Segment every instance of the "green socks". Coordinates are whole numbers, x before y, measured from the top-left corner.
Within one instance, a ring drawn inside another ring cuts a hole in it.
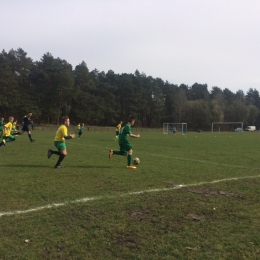
[[[129,155],[128,153],[127,160],[127,166],[133,165],[132,164],[132,155]]]
[[[126,154],[122,151],[113,151],[113,155],[123,155]]]

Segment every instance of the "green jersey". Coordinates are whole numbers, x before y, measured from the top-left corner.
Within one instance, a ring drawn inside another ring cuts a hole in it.
[[[124,144],[129,143],[128,140],[128,135],[131,134],[132,134],[131,127],[131,126],[129,123],[127,124],[123,127],[121,129],[119,135],[119,144]]]
[[[4,122],[1,120],[0,121],[0,131],[4,130],[3,129]]]

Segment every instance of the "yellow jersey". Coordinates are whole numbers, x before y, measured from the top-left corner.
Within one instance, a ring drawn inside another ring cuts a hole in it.
[[[79,123],[77,126],[78,131],[79,130],[80,130],[81,125]]]
[[[121,126],[121,124],[118,124],[116,128],[116,131],[120,132]]]
[[[6,137],[11,135],[12,125],[12,123],[10,122],[7,123],[3,126],[5,127],[4,130],[4,134],[2,134]]]
[[[64,136],[67,136],[67,127],[65,125],[61,125],[58,129],[55,136],[54,141],[61,141],[65,142],[65,140]]]

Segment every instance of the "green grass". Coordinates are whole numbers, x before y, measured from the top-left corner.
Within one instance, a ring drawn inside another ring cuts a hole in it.
[[[160,133],[142,132],[140,139],[131,139],[134,151],[134,157],[140,157],[141,163],[136,170],[126,169],[126,157],[118,156],[108,159],[108,149],[118,149],[118,143],[113,141],[114,133],[104,132],[84,132],[80,140],[67,140],[68,155],[64,160],[62,169],[53,169],[58,157],[54,155],[48,160],[46,155],[48,147],[54,149],[53,142],[55,131],[33,131],[34,143],[30,143],[26,135],[17,137],[16,141],[0,148],[0,213],[31,209],[56,203],[65,203],[65,205],[22,214],[6,215],[0,217],[0,259],[158,259],[260,259],[260,212],[259,208],[260,198],[260,178],[243,178],[249,176],[260,176],[259,151],[260,134],[256,132],[252,133],[223,133],[219,134],[203,133],[190,133],[186,136],[178,135],[164,135]],[[207,181],[206,185],[188,186],[178,189],[170,189],[180,184],[194,184]],[[134,192],[165,188],[164,191],[145,192],[140,194],[129,194]],[[242,178],[237,180],[230,180],[215,183],[210,182],[229,178]],[[75,202],[83,198],[96,198],[90,201]],[[25,243],[26,238],[31,241]]]

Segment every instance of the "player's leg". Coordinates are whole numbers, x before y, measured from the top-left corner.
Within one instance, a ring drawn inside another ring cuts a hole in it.
[[[136,169],[136,166],[133,166],[132,163],[132,159],[133,153],[132,146],[130,143],[126,145],[125,149],[128,151],[127,156],[127,168],[132,169]]]
[[[15,135],[19,135],[22,134],[18,131],[16,131],[18,130],[13,128],[11,132],[11,133],[13,136]]]
[[[111,149],[109,152],[109,159],[111,159],[113,155],[120,155],[123,156],[121,155],[126,156],[127,155],[127,151],[125,151],[125,149],[123,145],[120,145],[120,150],[119,151],[115,151]]]
[[[78,140],[82,134],[81,130],[79,133],[78,131]]]
[[[34,142],[35,140],[36,139],[32,139],[31,134],[31,132],[28,128],[28,136],[31,142]]]
[[[21,135],[25,132],[29,133],[28,134],[28,136],[31,142],[34,142],[35,140],[31,138],[31,133],[27,125],[23,125],[22,129],[21,130],[21,134],[20,132]]]
[[[10,142],[15,141],[15,137],[13,135],[9,135],[9,136],[5,138],[6,143],[7,142]]]
[[[65,143],[61,141],[54,141],[54,143],[55,147],[59,150],[58,151],[54,151],[50,149],[49,148],[48,153],[47,155],[49,159],[53,153],[54,154],[59,155],[58,161],[57,162],[55,166],[53,167],[56,168],[61,168],[61,163],[67,154],[66,147]]]
[[[60,151],[59,150],[64,146],[62,146],[62,143],[65,143],[61,141],[54,141],[54,145],[58,150],[58,151],[54,151],[52,149],[48,149],[47,154],[48,159],[50,158],[52,154],[61,155]]]
[[[62,168],[61,163],[67,154],[67,153],[66,149],[62,149],[58,152],[60,152],[60,155],[56,164],[54,167],[55,168]]]
[[[6,141],[5,140],[3,137],[1,144],[0,142],[0,147],[3,146],[5,146]]]

